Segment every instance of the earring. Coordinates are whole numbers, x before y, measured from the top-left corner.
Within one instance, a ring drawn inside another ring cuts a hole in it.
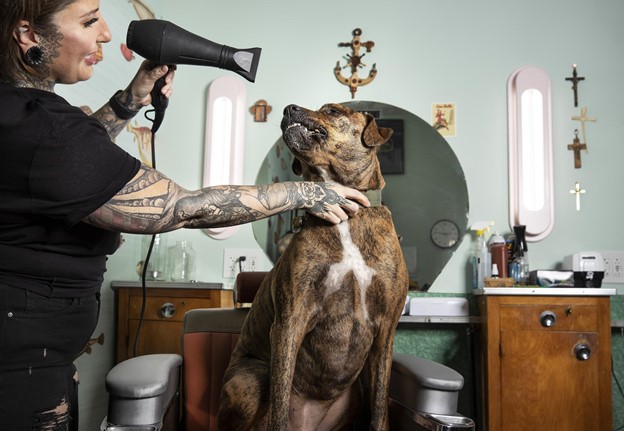
[[[43,63],[44,55],[43,49],[39,45],[34,45],[27,50],[24,56],[25,62],[29,65],[33,67],[38,66]]]

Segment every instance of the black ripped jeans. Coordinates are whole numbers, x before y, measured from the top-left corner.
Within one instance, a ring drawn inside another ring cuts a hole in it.
[[[73,362],[85,346],[95,329],[99,312],[99,293],[86,298],[51,298],[23,289],[0,283],[0,430],[38,430],[53,431],[78,430],[78,376]]]

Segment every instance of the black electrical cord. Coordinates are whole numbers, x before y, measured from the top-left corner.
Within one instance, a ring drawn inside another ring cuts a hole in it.
[[[142,286],[142,302],[140,316],[134,341],[133,350],[133,357],[136,357],[137,355],[139,336],[144,318],[146,303],[147,292],[146,287],[146,277],[148,269],[148,266],[156,236],[152,235],[149,247],[143,263],[141,278]]]
[[[149,262],[155,241],[156,235],[153,233],[147,253],[143,262],[143,266],[141,276],[142,300],[140,316],[133,344],[133,357],[137,356],[138,345],[140,333],[144,319],[146,304],[147,293],[146,280]],[[156,168],[155,143],[155,137],[156,131],[162,121],[162,117],[164,116],[164,109],[163,111],[158,124],[154,124],[151,135],[151,148],[152,168]],[[153,109],[145,112],[145,118],[154,123],[154,119],[149,117],[148,114],[157,110]]]

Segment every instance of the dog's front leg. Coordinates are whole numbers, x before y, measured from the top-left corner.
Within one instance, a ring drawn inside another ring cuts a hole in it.
[[[374,341],[368,360],[370,380],[371,402],[371,415],[370,430],[375,430],[380,431],[389,429],[388,406],[388,401],[390,377],[391,370],[394,332],[393,327],[388,326],[387,328],[382,328]]]
[[[276,317],[271,330],[271,367],[270,390],[270,403],[268,427],[268,431],[284,431],[288,429],[289,406],[293,379],[298,351],[307,330],[307,321],[305,317],[292,311]]]

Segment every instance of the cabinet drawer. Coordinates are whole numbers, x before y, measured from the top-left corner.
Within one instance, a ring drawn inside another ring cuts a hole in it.
[[[544,330],[567,331],[594,332],[598,331],[598,308],[594,305],[564,304],[548,304],[528,305],[501,305],[500,312],[500,325],[502,330],[522,330],[535,331]],[[548,325],[549,320],[553,323]]]
[[[152,297],[146,297],[145,315],[145,319],[150,320],[161,320],[182,321],[186,312],[198,308],[209,308],[218,307],[220,304],[214,304],[215,300],[209,297],[203,298],[191,298],[169,297],[160,296]],[[142,297],[138,296],[129,297],[128,312],[128,319],[139,319],[142,305]],[[172,304],[172,313],[170,317],[165,317],[161,311],[166,304]]]

